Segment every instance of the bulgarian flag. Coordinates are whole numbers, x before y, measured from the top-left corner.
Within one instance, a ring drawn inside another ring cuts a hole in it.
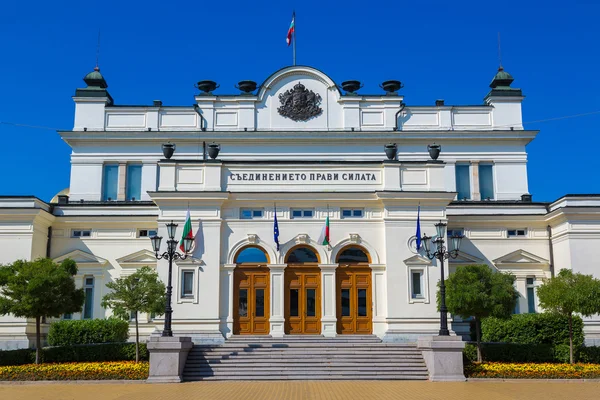
[[[179,247],[182,252],[185,252],[183,239],[189,237],[189,238],[193,238],[192,226],[191,222],[191,218],[189,208],[187,211],[186,219],[183,230],[183,234],[181,239],[179,243]]]
[[[286,41],[287,45],[289,46],[292,42],[292,37],[295,30],[295,12],[294,12],[290,26],[288,30]]]
[[[325,224],[322,229],[318,242],[322,245],[330,245],[330,229],[329,216],[327,216]]]

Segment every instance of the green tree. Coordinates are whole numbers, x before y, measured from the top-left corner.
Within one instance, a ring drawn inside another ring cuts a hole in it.
[[[449,312],[464,318],[474,317],[476,329],[477,353],[478,362],[482,362],[481,345],[481,319],[490,316],[501,318],[508,318],[514,309],[519,295],[514,286],[515,277],[509,274],[493,272],[487,265],[466,265],[458,268],[446,281],[446,302]],[[439,309],[440,298],[438,290],[437,300]]]
[[[152,269],[146,266],[141,268],[133,274],[122,278],[118,278],[113,282],[106,283],[107,288],[113,290],[102,298],[102,306],[106,308],[111,308],[116,316],[129,321],[132,313],[134,313],[136,334],[136,362],[139,362],[139,340],[138,313],[142,312],[160,315],[164,314],[165,300],[165,286],[160,280],[157,273]]]
[[[545,281],[537,290],[538,297],[542,308],[548,311],[558,313],[567,316],[569,320],[569,331],[570,363],[574,364],[573,341],[573,314],[577,313],[587,317],[596,314],[600,312],[600,280],[594,278],[590,275],[586,275],[579,273],[574,273],[570,270],[566,269],[562,269],[557,276]]]
[[[33,261],[18,260],[9,265],[0,266],[0,315],[12,314],[18,317],[35,318],[36,324],[36,363],[40,363],[41,338],[40,325],[42,317],[59,317],[63,314],[68,313],[80,312],[84,303],[84,289],[77,289],[73,278],[77,273],[77,266],[74,260],[67,259],[59,264],[48,258],[39,258]]]

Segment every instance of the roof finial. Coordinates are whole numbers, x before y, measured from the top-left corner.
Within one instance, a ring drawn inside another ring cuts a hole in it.
[[[502,62],[501,47],[500,32],[498,32],[498,57],[499,65],[498,70],[501,71],[503,70]]]
[[[98,34],[97,48],[96,55],[96,64],[94,69],[95,71],[99,71],[99,60],[100,42],[100,29],[99,27]]]

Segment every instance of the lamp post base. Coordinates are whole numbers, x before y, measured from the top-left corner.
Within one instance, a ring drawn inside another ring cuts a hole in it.
[[[182,375],[189,351],[193,348],[193,343],[190,337],[162,337],[151,337],[147,344],[147,348],[150,355],[150,365],[149,376],[146,382],[155,383],[178,383],[182,381]]]
[[[418,349],[421,350],[429,373],[429,381],[465,381],[463,362],[463,351],[465,344],[460,336],[425,336],[419,338],[417,344]]]

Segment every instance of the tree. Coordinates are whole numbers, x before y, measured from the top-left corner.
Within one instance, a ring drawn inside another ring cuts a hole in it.
[[[510,316],[515,307],[519,295],[514,286],[515,277],[509,274],[493,272],[487,265],[470,265],[460,267],[446,280],[446,302],[448,311],[463,318],[474,317],[476,329],[477,353],[478,362],[482,362],[481,345],[481,320],[486,317],[493,316],[500,318],[506,318]],[[438,308],[440,300],[438,291]]]
[[[600,312],[600,280],[594,278],[590,275],[586,275],[579,273],[574,273],[570,270],[566,269],[562,269],[557,276],[545,281],[537,290],[540,306],[547,311],[558,313],[568,317],[569,325],[570,364],[574,363],[572,320],[574,312],[587,317],[596,314]]]
[[[106,283],[107,288],[112,289],[112,292],[104,296],[102,300],[102,306],[106,308],[111,308],[116,316],[129,321],[132,313],[134,313],[136,334],[136,362],[139,362],[139,339],[138,312],[153,313],[160,315],[164,314],[165,300],[165,286],[160,280],[157,273],[152,269],[146,266],[141,268],[133,274],[122,278],[118,278],[113,282]]]
[[[43,317],[59,317],[63,314],[80,312],[83,306],[85,297],[83,289],[77,289],[73,278],[77,273],[77,266],[74,260],[67,259],[58,264],[48,258],[39,258],[33,261],[19,260],[10,265],[0,266],[0,315],[12,314],[17,317],[36,318],[36,364],[40,362],[41,337],[40,328],[40,322]]]

